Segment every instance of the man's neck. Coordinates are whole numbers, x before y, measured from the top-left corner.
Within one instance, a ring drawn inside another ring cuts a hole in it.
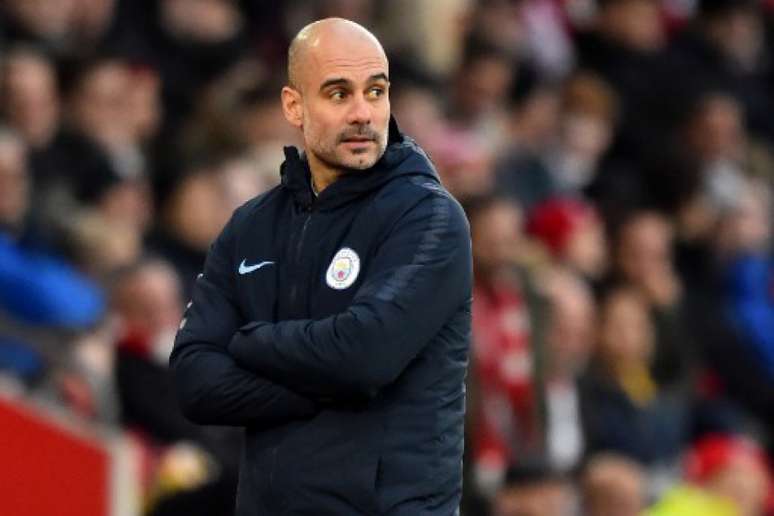
[[[311,153],[307,153],[307,157],[310,169],[312,180],[312,186],[315,193],[319,195],[323,190],[335,182],[342,174],[341,170],[329,166],[318,159]]]

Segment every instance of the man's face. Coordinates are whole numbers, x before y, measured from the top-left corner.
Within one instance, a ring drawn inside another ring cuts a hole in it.
[[[84,133],[109,147],[120,146],[133,140],[133,125],[126,121],[134,118],[130,112],[131,76],[127,67],[119,62],[106,62],[89,72],[83,80],[73,101],[73,117],[76,124]]]
[[[619,268],[626,278],[636,283],[654,274],[662,274],[672,270],[672,257],[671,252],[672,238],[671,229],[668,222],[658,215],[654,214],[644,214],[629,222],[623,229],[617,251]]]
[[[482,279],[488,276],[496,275],[500,271],[513,265],[515,258],[515,251],[522,239],[521,231],[522,223],[522,216],[518,207],[503,200],[487,208],[472,220],[473,236],[473,253],[476,270]]]
[[[146,266],[131,276],[122,281],[116,293],[115,303],[118,314],[128,327],[145,332],[149,338],[154,338],[161,333],[177,326],[182,316],[179,281],[173,269],[166,265],[154,263]]]
[[[299,104],[302,111],[299,121],[307,154],[331,168],[364,170],[374,165],[384,153],[387,143],[390,112],[388,71],[386,59],[380,49],[370,41],[358,40],[347,42],[331,38],[323,40],[309,50],[298,86]]]
[[[564,516],[571,513],[571,490],[563,481],[544,481],[533,485],[521,486],[506,488],[498,494],[495,500],[493,514],[497,516]]]
[[[5,94],[5,113],[12,125],[23,134],[26,140],[34,145],[42,145],[46,143],[55,129],[59,112],[59,106],[56,88],[56,80],[52,66],[42,57],[34,55],[18,55],[8,60],[3,86]]]

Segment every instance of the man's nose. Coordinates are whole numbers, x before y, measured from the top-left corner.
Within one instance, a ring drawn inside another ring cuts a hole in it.
[[[371,106],[362,94],[353,96],[353,101],[348,114],[348,123],[351,124],[365,125],[370,124],[371,118]]]

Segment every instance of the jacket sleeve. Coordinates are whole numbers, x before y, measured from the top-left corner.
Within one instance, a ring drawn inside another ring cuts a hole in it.
[[[260,374],[311,395],[340,399],[347,396],[372,398],[383,387],[394,381],[455,312],[467,302],[471,295],[472,265],[468,224],[459,205],[444,192],[429,189],[428,194],[406,211],[395,224],[369,264],[363,284],[346,311],[320,320],[297,320],[274,323],[254,322],[242,328],[231,341],[229,349],[240,364]]]
[[[105,310],[105,300],[99,288],[66,264],[51,257],[28,251],[13,243],[7,236],[0,232],[0,308],[14,318],[31,325],[50,326],[71,329],[83,329],[95,324],[103,317]]]
[[[311,416],[318,412],[315,403],[283,386],[270,381],[240,367],[227,350],[228,343],[243,321],[233,297],[235,290],[233,259],[233,217],[209,251],[203,273],[198,276],[194,287],[192,299],[187,308],[176,337],[170,361],[176,393],[183,412],[189,419],[197,423],[242,426],[250,424],[271,426],[292,419]]]

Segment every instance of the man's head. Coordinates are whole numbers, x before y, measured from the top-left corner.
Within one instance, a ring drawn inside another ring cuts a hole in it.
[[[652,0],[601,0],[598,4],[596,23],[597,30],[607,38],[624,48],[637,52],[649,53],[657,51],[663,47],[665,40],[664,30],[660,18],[659,3]]]
[[[296,36],[290,46],[288,56],[288,85],[282,89],[282,104],[285,117],[294,126],[302,131],[306,153],[311,165],[324,167],[333,170],[353,169],[362,170],[372,167],[384,153],[387,143],[390,112],[389,96],[388,62],[381,44],[368,30],[353,22],[338,18],[328,18],[307,25]]]
[[[612,289],[601,302],[598,329],[598,343],[596,351],[600,360],[613,371],[626,371],[650,362],[654,348],[655,330],[651,317],[647,300],[639,291],[629,286],[619,286]]]
[[[494,500],[492,513],[496,516],[563,516],[571,513],[573,502],[573,487],[564,477],[550,469],[547,465],[539,463],[531,463],[528,459],[525,464],[513,466],[507,473],[504,485],[496,495]]]
[[[619,516],[636,516],[642,513],[646,502],[646,477],[642,467],[632,460],[625,457],[609,453],[604,453],[593,456],[584,468],[581,477],[581,484],[583,504],[586,512],[589,516],[604,516],[612,514]]]
[[[756,516],[769,513],[765,509],[773,486],[767,457],[760,445],[751,439],[742,435],[711,434],[703,437],[687,451],[684,461],[684,470],[687,480],[703,488],[711,493],[735,502],[739,516]]]
[[[59,114],[59,101],[57,89],[57,78],[53,63],[43,54],[31,48],[17,47],[10,50],[5,56],[0,74],[0,94],[3,114],[11,126],[20,133],[27,143],[33,147],[39,147],[47,145],[57,129]]]
[[[592,350],[594,334],[595,303],[588,285],[574,273],[566,269],[556,268],[546,273],[542,280],[542,288],[549,306],[549,315],[545,332],[545,339],[548,358],[546,373],[552,381],[570,381],[584,369]]]
[[[182,316],[181,295],[178,275],[171,265],[159,259],[146,258],[116,271],[111,293],[113,309],[119,317],[122,324],[132,331],[140,331],[149,338],[153,338],[165,331],[176,329]]]
[[[516,251],[523,242],[523,236],[522,232],[523,218],[520,207],[510,199],[491,196],[472,199],[467,203],[466,208],[470,223],[473,240],[473,257],[477,281],[486,282],[494,281],[502,272],[514,266],[516,262]]]
[[[673,228],[669,221],[662,215],[654,211],[646,210],[638,210],[628,215],[622,222],[615,235],[614,256],[619,274],[627,281],[638,284],[644,279],[659,274],[663,274],[672,270],[672,250]]]
[[[132,141],[133,133],[130,99],[132,91],[131,71],[126,62],[119,59],[99,57],[82,63],[68,89],[69,112],[70,118],[79,131],[108,148],[119,148]]]

